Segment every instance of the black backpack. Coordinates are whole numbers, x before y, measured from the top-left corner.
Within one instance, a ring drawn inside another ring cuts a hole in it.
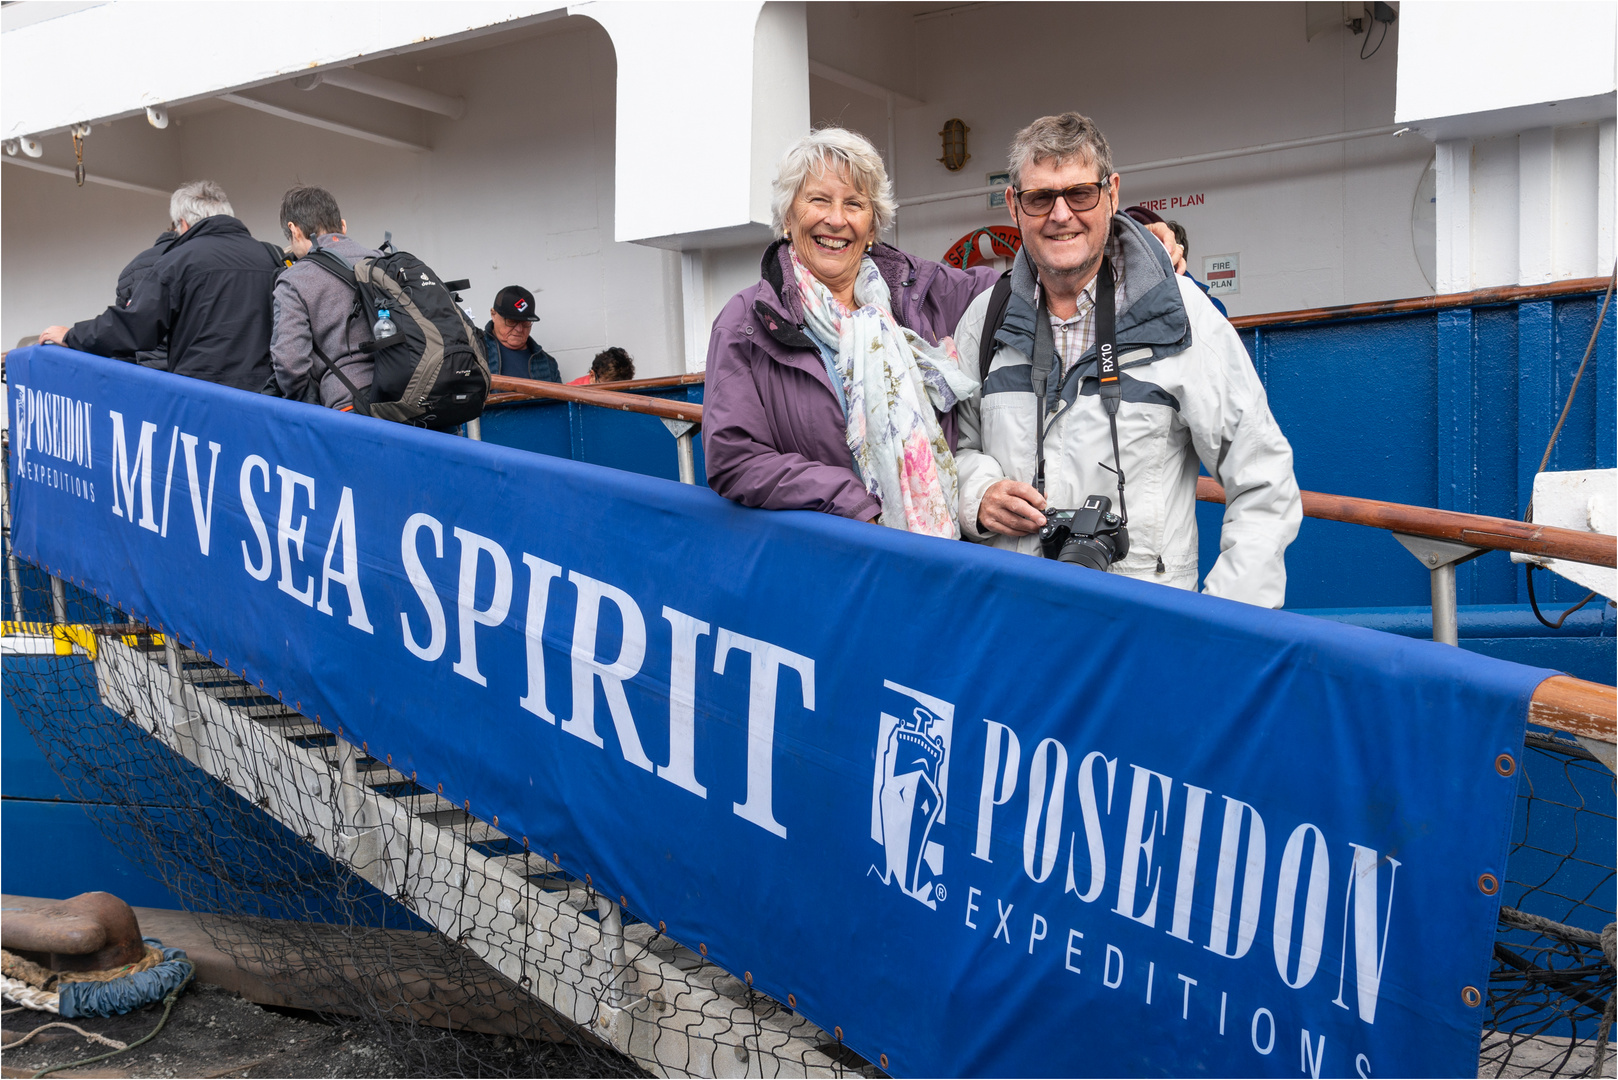
[[[450,288],[419,258],[385,244],[379,257],[360,259],[352,268],[337,253],[315,248],[306,257],[356,290],[355,315],[371,327],[384,309],[399,330],[393,336],[361,346],[373,358],[373,380],[369,388],[359,389],[315,346],[316,355],[349,389],[357,413],[440,431],[480,417],[492,381],[481,332],[466,318]]]

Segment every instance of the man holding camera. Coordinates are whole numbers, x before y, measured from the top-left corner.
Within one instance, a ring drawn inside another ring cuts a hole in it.
[[[965,537],[1024,553],[1041,554],[1185,589],[1197,587],[1198,561],[1195,491],[1199,462],[1225,485],[1227,496],[1219,558],[1205,578],[1205,592],[1268,607],[1281,607],[1285,597],[1284,551],[1298,532],[1302,514],[1289,445],[1271,414],[1263,388],[1235,330],[1188,279],[1177,275],[1162,244],[1119,210],[1119,182],[1105,138],[1088,118],[1072,112],[1038,119],[1018,134],[1011,149],[1008,208],[1024,239],[1008,281],[977,299],[963,316],[954,338],[964,365],[979,365],[986,320],[996,313],[986,378],[979,394],[959,406],[960,524]]]

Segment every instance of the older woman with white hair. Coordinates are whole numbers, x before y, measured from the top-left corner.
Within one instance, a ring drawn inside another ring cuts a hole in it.
[[[774,183],[773,226],[779,237],[763,254],[761,281],[733,296],[714,323],[708,354],[703,439],[710,488],[743,505],[773,509],[810,509],[933,535],[957,537],[953,407],[976,390],[978,381],[959,362],[949,335],[974,297],[992,286],[998,275],[987,267],[964,271],[909,255],[879,240],[897,209],[882,160],[868,139],[842,128],[825,128],[808,134],[785,152]]]

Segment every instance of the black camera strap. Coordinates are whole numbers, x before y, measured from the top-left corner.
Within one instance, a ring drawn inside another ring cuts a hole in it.
[[[1121,379],[1117,361],[1116,334],[1115,284],[1109,260],[1104,255],[1096,284],[1095,335],[1097,351],[1097,376],[1099,383],[1099,395],[1108,417],[1114,454],[1119,502],[1119,513],[1122,523],[1127,525],[1128,517],[1124,491],[1125,477],[1122,468],[1117,422],[1117,415],[1121,400]]]
[[[1124,525],[1128,520],[1124,491],[1125,484],[1117,426],[1117,414],[1121,400],[1121,381],[1117,363],[1115,285],[1110,261],[1104,255],[1096,278],[1095,331],[1099,396],[1108,416],[1115,463],[1114,471],[1118,482],[1119,515]],[[1054,399],[1059,401],[1060,378],[1056,368],[1054,337],[1047,308],[1042,294],[1036,318],[1034,354],[1032,358],[1032,377],[1036,402],[1036,468],[1034,486],[1042,495],[1045,491],[1045,469],[1044,446],[1046,423]]]

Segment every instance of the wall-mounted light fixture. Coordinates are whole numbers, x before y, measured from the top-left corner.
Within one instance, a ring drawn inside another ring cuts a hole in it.
[[[946,121],[943,128],[939,133],[942,139],[942,149],[943,155],[939,160],[950,171],[959,171],[971,159],[967,149],[967,136],[969,129],[960,118],[953,118]]]

